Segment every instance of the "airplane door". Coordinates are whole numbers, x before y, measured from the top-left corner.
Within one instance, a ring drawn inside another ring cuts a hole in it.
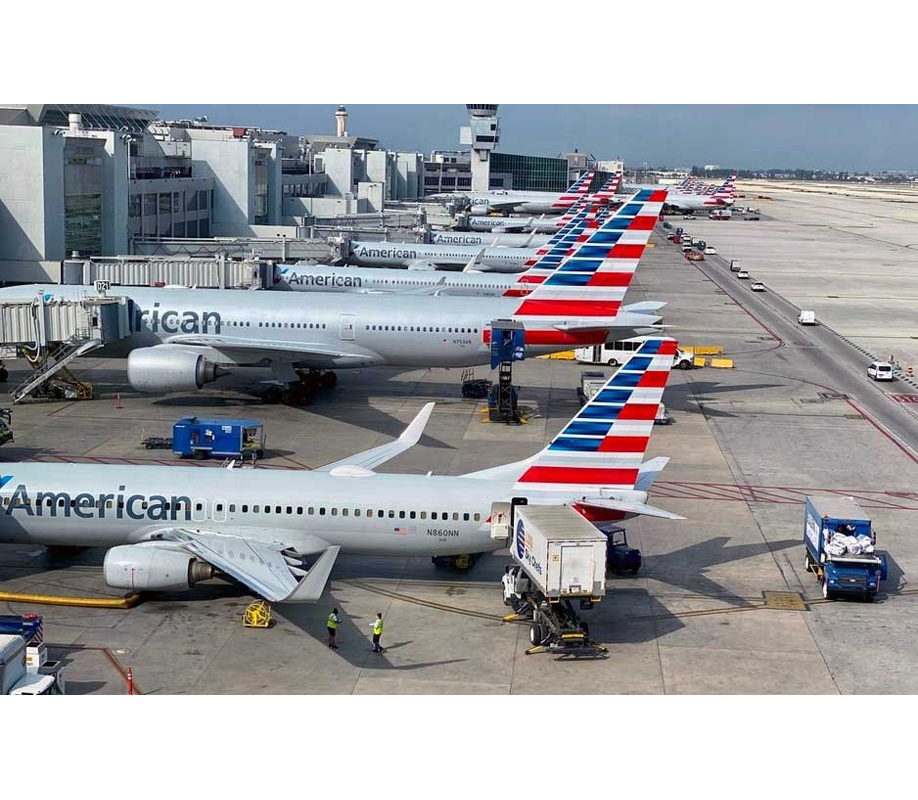
[[[339,318],[339,339],[346,341],[351,341],[355,340],[356,324],[356,315],[352,314],[341,314]]]
[[[214,522],[225,522],[227,517],[226,508],[226,501],[222,498],[218,498],[212,503],[211,517]]]

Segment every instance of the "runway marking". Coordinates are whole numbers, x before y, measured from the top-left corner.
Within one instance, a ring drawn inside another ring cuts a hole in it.
[[[918,395],[902,394],[888,394],[887,396],[891,398],[894,402],[901,403],[918,403]]]
[[[782,486],[742,485],[658,480],[654,483],[652,494],[656,497],[672,499],[788,504],[803,504],[807,495],[828,494],[854,498],[863,508],[898,510],[918,510],[918,492],[895,492],[864,489],[848,489],[817,487],[810,488]]]

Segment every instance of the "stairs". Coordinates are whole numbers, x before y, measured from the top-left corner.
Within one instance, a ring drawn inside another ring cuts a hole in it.
[[[72,361],[102,346],[104,342],[100,339],[74,340],[62,343],[34,366],[36,371],[11,392],[14,404],[20,402],[39,386],[67,366]]]

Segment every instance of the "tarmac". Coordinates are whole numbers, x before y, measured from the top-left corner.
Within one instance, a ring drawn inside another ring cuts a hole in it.
[[[320,604],[273,608],[276,625],[268,630],[245,629],[240,616],[252,597],[237,585],[214,579],[189,592],[151,595],[129,610],[106,610],[0,603],[0,613],[40,612],[52,656],[65,658],[71,693],[124,694],[127,666],[142,693],[469,693],[910,693],[918,691],[918,598],[908,579],[918,567],[918,461],[914,405],[892,396],[918,394],[906,380],[878,386],[865,377],[870,355],[894,355],[904,368],[918,358],[908,306],[918,294],[918,257],[908,245],[908,227],[918,220],[918,203],[762,186],[754,193],[773,198],[737,201],[762,208],[762,221],[670,220],[717,246],[720,256],[690,263],[657,233],[642,261],[627,301],[664,300],[666,330],[684,345],[722,345],[735,368],[673,372],[664,399],[675,424],[656,429],[647,455],[672,457],[649,501],[687,517],[683,522],[642,518],[627,523],[629,543],[642,549],[645,563],[636,577],[609,576],[608,596],[584,617],[609,656],[579,661],[527,654],[528,627],[504,623],[499,578],[509,558],[504,554],[483,557],[466,573],[437,570],[428,560],[340,557]],[[460,398],[460,371],[363,370],[339,373],[339,384],[308,407],[265,406],[241,393],[220,390],[155,399],[134,394],[124,381],[123,362],[85,359],[79,370],[96,384],[96,401],[19,405],[13,411],[16,444],[0,449],[0,460],[174,462],[170,453],[140,447],[142,435],[168,435],[173,419],[190,414],[256,417],[265,421],[269,449],[264,468],[315,467],[395,437],[425,401],[438,401],[427,433],[417,447],[381,467],[384,471],[459,474],[527,456],[547,442],[575,412],[580,371],[597,368],[556,359],[531,359],[513,368],[522,403],[530,409],[528,425],[509,427],[483,422],[482,403]],[[891,573],[877,602],[823,601],[816,578],[803,570],[803,497],[826,491],[853,496],[870,512]],[[0,545],[0,591],[118,597],[101,579],[101,550],[47,554],[40,548]],[[729,259],[739,259],[769,290],[756,295],[727,268]],[[337,652],[326,648],[325,620],[333,605],[342,616]],[[383,655],[371,653],[370,622],[380,610],[386,619]],[[823,325],[805,329],[795,323],[797,307],[813,308]],[[13,362],[9,385],[17,383],[25,365]]]

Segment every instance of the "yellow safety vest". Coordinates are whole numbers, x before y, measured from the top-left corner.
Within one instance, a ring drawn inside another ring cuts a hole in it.
[[[373,635],[380,635],[383,631],[383,620],[378,618],[375,621],[373,625]]]
[[[333,613],[329,615],[327,626],[328,628],[333,630],[337,629],[338,625],[338,621],[336,615]]]

